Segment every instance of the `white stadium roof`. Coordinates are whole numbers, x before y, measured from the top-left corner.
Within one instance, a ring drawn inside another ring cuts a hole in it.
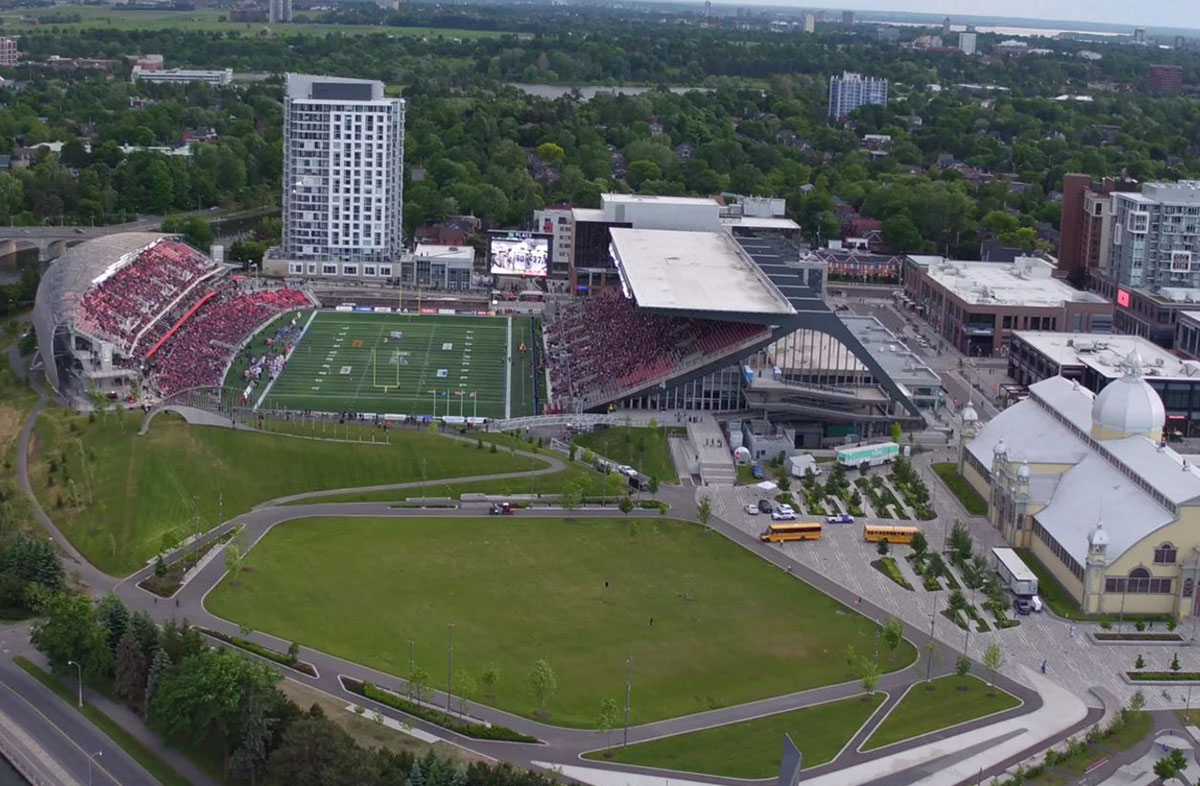
[[[624,284],[641,307],[716,312],[791,315],[796,310],[730,235],[722,232],[705,232],[611,228],[612,252]]]

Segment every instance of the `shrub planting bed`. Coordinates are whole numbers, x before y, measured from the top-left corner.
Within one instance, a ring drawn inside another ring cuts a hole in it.
[[[906,580],[892,557],[888,556],[872,561],[871,565],[894,582],[909,591],[913,591],[911,584]]]
[[[315,667],[306,662],[300,661],[296,655],[290,652],[282,653],[241,637],[227,635],[211,629],[199,628],[202,633],[212,638],[247,651],[271,661],[312,677],[318,677]]]
[[[490,726],[460,719],[446,713],[420,705],[394,693],[354,679],[342,677],[342,683],[350,692],[460,734],[476,739],[530,743],[540,743],[538,739],[503,726],[495,725]]]

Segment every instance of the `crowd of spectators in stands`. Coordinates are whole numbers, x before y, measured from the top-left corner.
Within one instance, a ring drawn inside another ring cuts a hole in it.
[[[146,362],[146,371],[152,387],[160,394],[166,396],[188,388],[220,384],[227,364],[239,345],[266,321],[283,311],[312,306],[306,294],[295,289],[244,291],[235,280],[222,285],[211,299],[201,305],[166,341],[158,352]]]
[[[147,328],[161,319],[165,311],[175,310],[181,297],[185,295],[192,306],[196,302],[198,285],[207,277],[219,271],[219,265],[208,257],[178,241],[166,240],[142,250],[132,259],[86,292],[79,302],[77,322],[81,330],[107,338],[124,350],[131,351]]]
[[[642,310],[617,288],[598,291],[558,309],[556,318],[546,326],[546,354],[551,386],[549,411],[572,411],[598,405],[621,395],[628,395],[664,380],[687,367],[714,359],[741,345],[766,336],[767,328],[761,325],[656,315]]]

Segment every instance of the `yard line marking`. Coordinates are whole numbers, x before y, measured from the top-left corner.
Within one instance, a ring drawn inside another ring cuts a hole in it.
[[[505,367],[506,371],[505,398],[505,419],[511,419],[511,397],[512,375],[512,316],[507,317],[507,337],[503,355],[506,359]]]

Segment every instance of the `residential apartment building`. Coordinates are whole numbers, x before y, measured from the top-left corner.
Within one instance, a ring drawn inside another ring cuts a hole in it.
[[[1182,67],[1177,65],[1159,65],[1150,65],[1148,69],[1146,87],[1149,92],[1167,92],[1176,93],[1181,91],[1184,83],[1184,73]]]
[[[1143,287],[1156,291],[1164,287],[1200,289],[1200,181],[1181,181],[1176,183],[1147,183],[1141,193],[1119,193],[1114,195],[1113,214],[1111,273],[1119,284],[1130,287]]]
[[[288,274],[335,276],[383,275],[379,264],[393,262],[402,252],[403,167],[405,100],[385,96],[383,82],[288,73],[284,106],[284,173],[282,203],[283,235],[278,257],[286,260]]]
[[[18,49],[17,39],[10,37],[0,37],[0,66],[9,67],[14,66],[19,61],[20,53]]]
[[[283,23],[290,23],[292,20],[292,0],[269,0],[269,21],[274,24]]]
[[[1058,273],[1081,283],[1087,274],[1097,269],[1108,270],[1111,247],[1112,194],[1118,192],[1134,192],[1140,187],[1138,181],[1126,178],[1106,178],[1095,182],[1089,175],[1072,173],[1065,176],[1062,190],[1061,233],[1058,257]]]
[[[888,84],[887,80],[845,71],[842,76],[830,76],[828,115],[834,119],[844,118],[856,109],[865,105],[886,105],[888,95]]]

